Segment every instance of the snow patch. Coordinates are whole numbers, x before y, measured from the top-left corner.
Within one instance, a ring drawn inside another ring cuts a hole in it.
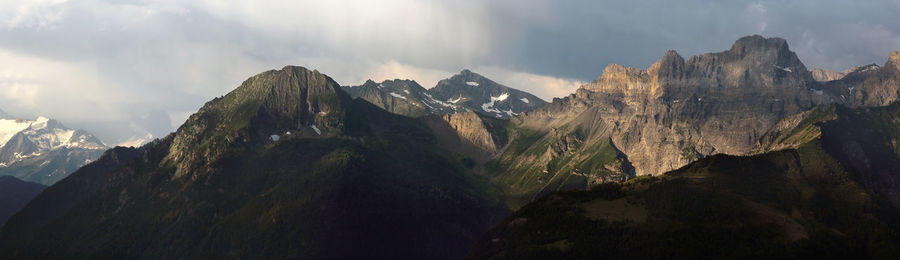
[[[402,95],[398,94],[397,94],[393,92],[390,92],[389,94],[394,97],[399,98],[406,100],[408,98]]]
[[[402,90],[407,94],[410,94],[410,91],[406,89]]]
[[[379,89],[380,88],[384,88],[383,84],[378,84]]]
[[[781,67],[777,65],[772,65],[776,68],[786,72],[790,73],[793,71],[789,68],[785,67]]]
[[[525,103],[530,103],[528,99],[526,98],[521,98],[520,100]]]
[[[449,103],[434,99],[429,96],[430,100],[434,103],[438,104],[445,107],[450,107],[454,109],[458,108],[456,107],[458,106]],[[457,99],[456,101],[458,102],[459,100]],[[449,99],[448,101],[450,101]]]
[[[491,101],[487,103],[482,104],[482,110],[486,112],[498,113],[497,117],[501,117],[500,115],[503,111],[496,109],[493,107],[496,101],[501,101],[505,100],[509,97],[509,93],[504,93],[497,97],[495,97],[491,96]]]
[[[508,111],[502,111],[505,113],[509,116],[512,117],[512,116],[516,116],[518,114],[514,112],[510,109],[506,110]]]
[[[467,81],[466,84],[470,86],[476,87],[479,86],[479,83],[472,81]]]
[[[859,72],[865,72],[877,70],[880,68],[878,65],[873,64],[868,66],[867,66],[860,70],[857,71]]]
[[[322,134],[319,128],[318,129],[316,125],[311,125],[310,127],[319,135],[321,135]]]
[[[0,148],[13,137],[17,133],[27,128],[31,125],[31,122],[23,120],[5,119],[0,119]]]
[[[280,136],[276,134],[274,134],[270,136],[270,138],[271,140],[276,142],[280,140]]]
[[[460,97],[458,97],[455,99],[450,99],[446,102],[454,104],[458,103],[461,99],[461,95]]]

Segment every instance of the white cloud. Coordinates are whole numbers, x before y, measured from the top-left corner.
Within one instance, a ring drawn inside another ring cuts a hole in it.
[[[126,125],[142,115],[164,111],[175,126],[206,101],[226,93],[254,74],[292,64],[322,71],[342,84],[359,84],[370,78],[377,81],[398,78],[414,79],[427,88],[467,67],[503,84],[528,91],[546,100],[571,93],[584,80],[596,78],[609,62],[644,68],[659,58],[666,49],[675,49],[687,55],[726,49],[739,36],[755,33],[786,38],[809,67],[839,68],[880,61],[900,44],[900,28],[896,24],[897,2],[874,1],[863,4],[833,0],[817,1],[768,1],[740,2],[697,0],[678,1],[565,1],[537,0],[526,3],[509,0],[484,1],[470,0],[433,1],[417,0],[365,1],[338,0],[262,1],[189,0],[0,0],[0,95],[0,108],[24,116],[42,114],[85,125],[98,121]]]
[[[60,20],[63,15],[63,5],[69,0],[9,0],[0,3],[0,20],[5,21],[7,28],[23,28],[46,29],[51,28]]]

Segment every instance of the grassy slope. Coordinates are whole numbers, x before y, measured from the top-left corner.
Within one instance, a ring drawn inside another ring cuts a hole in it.
[[[554,194],[524,207],[485,236],[468,257],[509,259],[532,258],[671,258],[753,258],[793,256],[839,258],[862,257],[888,257],[900,253],[897,214],[889,206],[878,202],[862,189],[842,167],[815,143],[810,143],[797,150],[787,150],[749,157],[711,156],[659,178],[641,177],[622,184],[605,184],[588,191],[573,191]]]
[[[593,184],[587,176],[606,176],[613,177],[623,175],[604,167],[608,165],[620,166],[628,161],[606,140],[597,141],[586,145],[575,142],[569,144],[569,151],[559,156],[548,156],[548,149],[567,135],[584,139],[584,134],[579,127],[572,129],[566,126],[562,127],[557,131],[565,133],[559,136],[507,124],[507,131],[510,135],[510,142],[499,158],[486,164],[485,168],[494,183],[501,187],[503,199],[509,208],[516,209],[541,196],[556,191],[574,189],[585,189]]]
[[[744,157],[718,155],[706,158],[658,178],[640,177],[621,184],[606,184],[587,191],[559,192],[525,206],[486,235],[470,253],[469,258],[602,258],[609,257],[670,258],[727,258],[764,257],[889,258],[900,253],[900,224],[896,208],[890,204],[891,176],[896,176],[897,156],[897,141],[900,136],[900,104],[887,107],[857,110],[834,106],[825,106],[810,112],[793,127],[770,133],[763,147],[793,147],[785,150]]]

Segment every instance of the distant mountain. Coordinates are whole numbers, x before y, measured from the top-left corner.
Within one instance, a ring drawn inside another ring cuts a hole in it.
[[[22,181],[12,176],[0,176],[0,228],[4,225],[7,220],[11,216],[17,212],[46,187],[40,184]]]
[[[554,193],[523,207],[483,237],[467,258],[476,259],[518,259],[527,258],[550,259],[661,258],[892,258],[900,254],[900,177],[900,158],[895,151],[900,151],[896,141],[900,133],[900,102],[888,107],[855,110],[838,105],[826,106],[785,119],[764,138],[764,153],[751,156],[713,155],[658,177],[639,177],[620,184],[609,183],[584,191]]]
[[[900,99],[900,51],[895,51],[890,54],[888,59],[883,66],[872,64],[853,68],[841,79],[822,83],[825,93],[837,99],[840,103],[855,107],[866,106],[886,106],[899,99]]]
[[[416,117],[431,114],[448,114],[458,112],[467,111],[467,109],[451,102],[438,100],[431,96],[426,89],[421,86],[416,82],[411,80],[401,80],[387,80],[380,83],[376,83],[370,80],[359,86],[347,86],[341,87],[354,98],[361,98],[371,103],[392,113]]]
[[[548,103],[529,93],[508,87],[495,82],[479,74],[467,70],[463,70],[450,78],[439,81],[435,87],[431,88],[429,92],[434,98],[462,106],[474,111],[499,118],[509,118],[518,114],[540,108]]]
[[[42,117],[32,120],[17,119],[5,114],[0,120],[0,176],[5,175],[13,176],[28,181],[49,185],[63,178],[80,167],[98,158],[107,148],[101,141],[91,134],[83,130],[70,129],[53,119]]]
[[[8,222],[0,232],[0,254],[13,258],[254,258],[269,259],[292,258],[331,259],[379,258],[396,259],[457,259],[496,221],[509,212],[488,194],[492,193],[483,176],[473,172],[470,165],[443,147],[429,126],[418,119],[391,114],[361,99],[351,99],[332,79],[316,71],[291,66],[254,75],[231,93],[208,102],[173,134],[138,148],[117,147],[106,152],[101,158],[47,189]]]
[[[504,86],[468,70],[464,70],[448,79],[441,80],[435,87],[426,90],[414,81],[408,80],[390,80],[380,83],[376,83],[370,80],[359,86],[349,86],[343,87],[353,98],[361,98],[389,111],[398,114],[416,117],[431,114],[448,114],[467,111],[472,111],[498,118],[507,119],[520,113],[533,110],[547,104],[546,102],[529,93]]]

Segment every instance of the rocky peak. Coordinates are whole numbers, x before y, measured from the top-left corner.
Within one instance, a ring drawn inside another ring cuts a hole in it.
[[[531,111],[546,104],[543,100],[529,93],[502,85],[465,68],[458,74],[438,82],[436,86],[428,90],[428,94],[433,98],[449,104],[498,118],[509,118],[523,112]]]
[[[836,80],[843,78],[846,74],[846,72],[841,72],[833,71],[825,69],[814,68],[810,70],[812,76],[816,81],[823,82],[831,81]]]
[[[663,56],[660,60],[655,63],[648,68],[648,73],[655,76],[659,78],[679,78],[683,76],[684,69],[685,65],[685,61],[676,51],[672,50],[668,50]]]
[[[741,56],[751,55],[760,52],[765,52],[770,50],[783,51],[790,51],[786,40],[776,37],[770,38],[766,38],[759,35],[752,35],[750,36],[746,36],[739,39],[738,38],[729,51]]]
[[[900,51],[894,51],[889,54],[889,58],[887,62],[886,63],[885,67],[890,67],[896,70],[900,71]],[[1,114],[3,112],[1,111],[0,111]]]
[[[462,82],[466,87],[478,87],[487,84],[491,85],[496,84],[492,81],[479,74],[472,71],[468,69],[464,69],[457,74],[450,77],[449,80],[454,81]]]
[[[280,70],[270,70],[251,77],[230,93],[209,102],[187,120],[177,131],[169,154],[170,158],[180,163],[177,175],[189,172],[188,166],[199,161],[214,161],[230,144],[237,143],[276,141],[284,136],[294,136],[317,137],[340,133],[343,129],[344,105],[349,103],[350,97],[340,89],[339,85],[329,77],[317,71],[297,66],[287,66]]]

